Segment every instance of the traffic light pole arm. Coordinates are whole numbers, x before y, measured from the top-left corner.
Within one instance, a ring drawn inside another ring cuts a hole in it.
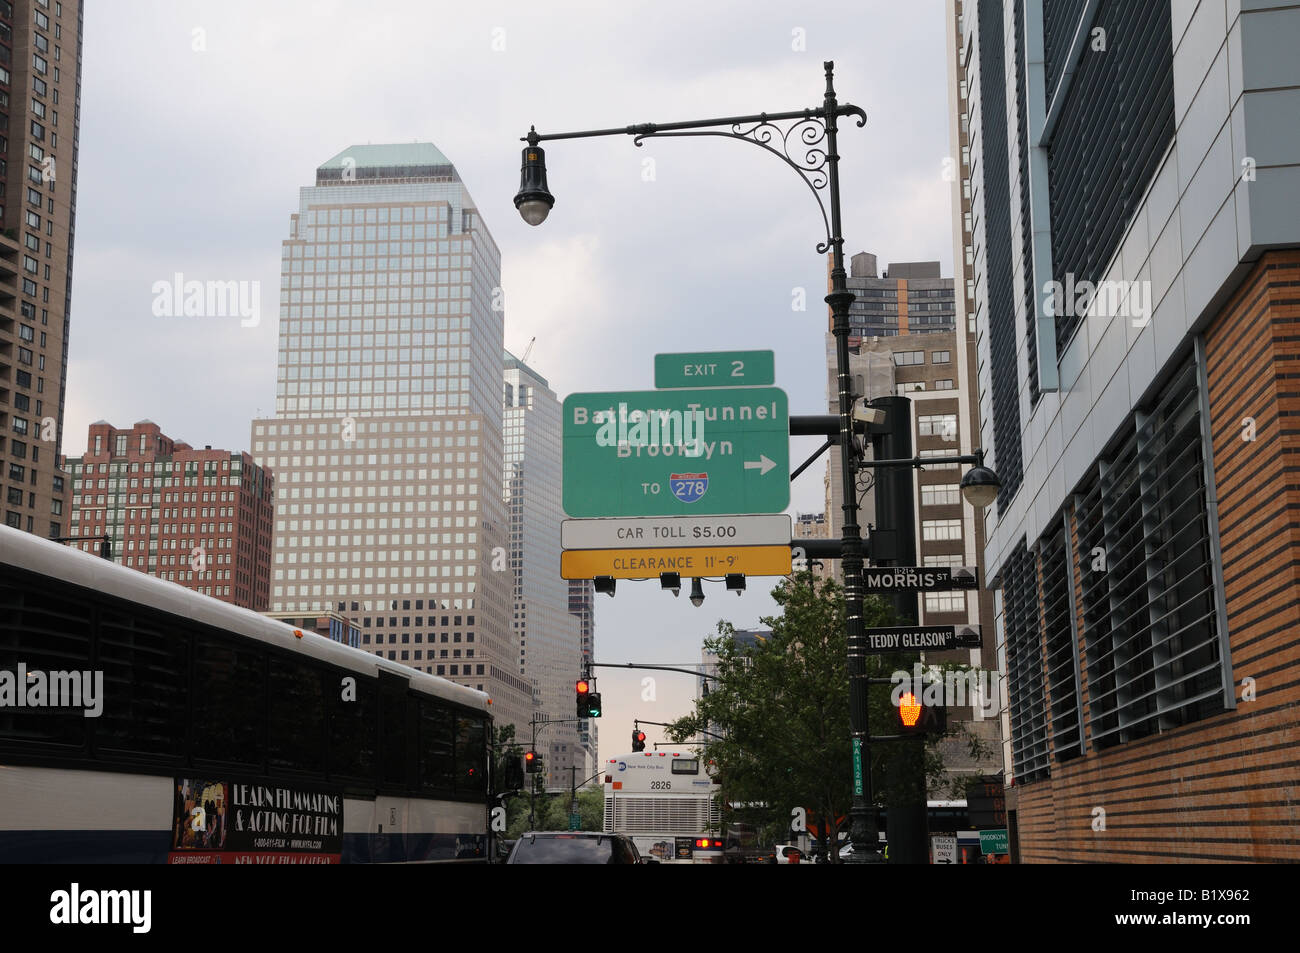
[[[64,543],[78,541],[99,541],[101,544],[101,557],[107,559],[111,559],[111,542],[108,534],[102,534],[98,535],[85,535],[71,536],[51,537],[51,542]]]
[[[639,719],[634,719],[634,729],[639,730],[639,724],[648,724],[665,727],[673,727],[672,723],[664,723]],[[728,740],[724,737],[714,733],[699,729],[696,733],[705,735],[723,741]],[[656,748],[662,745],[673,745],[677,743],[664,742],[654,743]]]
[[[859,461],[858,465],[859,469],[871,469],[879,467],[921,467],[952,463],[983,465],[983,450],[977,450],[971,454],[937,457],[873,460]]]
[[[677,667],[658,665],[631,663],[600,663],[590,662],[588,668],[601,667],[660,670],[669,671],[692,675],[700,678],[720,681],[719,676],[702,673],[688,669]],[[658,723],[646,722],[653,724]]]

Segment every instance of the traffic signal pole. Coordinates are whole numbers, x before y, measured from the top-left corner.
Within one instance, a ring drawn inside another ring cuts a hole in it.
[[[894,745],[888,761],[887,832],[891,863],[924,863],[928,862],[926,791],[923,742]],[[875,469],[876,524],[872,531],[873,563],[881,567],[917,565],[912,468],[885,466]],[[895,396],[872,400],[872,406],[885,412],[885,426],[872,429],[873,458],[878,461],[912,458],[911,399]],[[896,612],[898,625],[917,625],[919,618],[919,605],[917,592],[897,590],[889,595]]]

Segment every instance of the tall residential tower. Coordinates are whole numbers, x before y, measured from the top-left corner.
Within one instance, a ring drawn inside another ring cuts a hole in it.
[[[63,536],[69,520],[68,493],[64,474],[57,466],[62,445],[75,220],[80,99],[82,12],[80,0],[0,0],[0,447],[0,503],[6,525],[43,536]]]

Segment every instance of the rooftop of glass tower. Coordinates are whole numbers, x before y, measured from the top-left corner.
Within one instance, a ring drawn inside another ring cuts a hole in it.
[[[432,177],[447,177],[458,180],[454,167],[449,159],[432,143],[413,142],[409,143],[352,145],[320,165],[317,170],[317,183],[382,179],[426,179]]]

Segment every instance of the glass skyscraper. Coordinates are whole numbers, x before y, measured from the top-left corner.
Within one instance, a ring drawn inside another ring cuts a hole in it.
[[[517,675],[517,649],[505,613],[510,600],[501,481],[502,453],[500,254],[451,162],[431,143],[351,146],[318,167],[314,185],[303,188],[282,251],[276,416],[253,422],[252,444],[256,461],[273,469],[277,482],[271,611],[342,611],[361,627],[363,649],[492,694],[498,723],[524,723],[531,708],[531,686]]]
[[[512,584],[512,627],[518,642],[519,674],[532,684],[534,711],[547,721],[575,718],[574,680],[582,673],[584,629],[590,638],[590,622],[570,606],[570,584],[559,576],[562,479],[562,405],[546,380],[507,351],[504,355],[504,488],[509,524],[509,554]],[[565,789],[591,775],[595,751],[595,721],[590,719],[554,725],[539,739],[549,789]]]

